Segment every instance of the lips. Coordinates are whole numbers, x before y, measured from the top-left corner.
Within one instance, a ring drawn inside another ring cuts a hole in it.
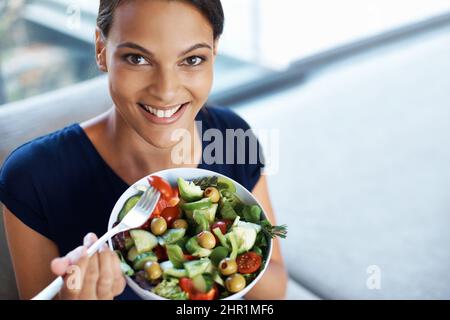
[[[165,108],[156,108],[147,104],[137,103],[141,110],[143,110],[145,117],[152,122],[158,124],[169,124],[176,121],[184,112],[184,111],[189,104],[189,102],[177,105]]]

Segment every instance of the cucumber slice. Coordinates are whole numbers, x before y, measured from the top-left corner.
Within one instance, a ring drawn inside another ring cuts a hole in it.
[[[118,219],[120,222],[128,213],[137,203],[141,197],[143,193],[144,192],[139,192],[139,193],[127,199],[119,214]]]
[[[212,288],[214,282],[212,278],[212,277],[207,274],[201,275],[201,274],[192,278],[192,283],[195,289],[201,293],[205,293],[209,292]]]
[[[208,259],[200,259],[202,260],[197,260],[189,261],[184,263],[184,267],[187,272],[188,276],[191,278],[195,277],[195,276],[203,274],[208,269],[211,264],[210,260]]]
[[[140,254],[151,250],[158,245],[158,241],[156,237],[154,235],[147,231],[143,230],[131,230],[130,233],[131,236],[134,241],[137,252]]]
[[[155,262],[158,260],[157,259],[156,255],[152,252],[146,252],[137,256],[133,262],[133,269],[136,270],[143,270],[146,262],[151,261]]]

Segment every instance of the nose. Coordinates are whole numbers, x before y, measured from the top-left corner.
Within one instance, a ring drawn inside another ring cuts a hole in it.
[[[148,89],[149,92],[155,99],[164,104],[174,102],[179,88],[180,84],[179,78],[177,74],[174,70],[170,70],[170,68],[158,68],[154,74],[150,85]]]

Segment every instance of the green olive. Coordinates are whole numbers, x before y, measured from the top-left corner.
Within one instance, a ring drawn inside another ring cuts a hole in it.
[[[147,279],[150,280],[155,280],[159,279],[162,275],[162,270],[158,262],[148,261],[147,261],[144,266],[144,271],[145,269]]]
[[[204,192],[204,195],[209,198],[210,198],[211,202],[215,203],[219,202],[220,198],[220,196],[219,192],[216,188],[212,187],[208,187]]]
[[[223,275],[228,276],[233,274],[237,272],[237,265],[236,260],[228,258],[225,258],[220,262],[219,267],[220,271]]]
[[[165,219],[161,217],[155,217],[151,222],[151,232],[155,235],[160,235],[164,233],[167,229],[167,223]]]
[[[187,229],[188,228],[188,224],[186,220],[182,219],[176,219],[173,223],[173,228],[183,229]]]
[[[198,239],[198,242],[201,247],[208,249],[212,249],[214,248],[216,244],[216,240],[213,234],[209,231],[204,231],[197,235]]]
[[[244,289],[246,285],[246,282],[244,277],[240,274],[236,273],[228,277],[225,282],[226,287],[229,292],[234,293],[238,292]]]

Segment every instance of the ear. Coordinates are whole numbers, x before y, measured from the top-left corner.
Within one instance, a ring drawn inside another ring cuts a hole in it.
[[[217,56],[218,52],[219,42],[219,38],[217,38],[214,42],[213,53],[215,58]]]
[[[97,26],[95,33],[95,38],[96,38],[95,42],[96,62],[98,67],[100,71],[105,72],[107,72],[106,55],[106,40],[103,35],[100,29]]]

